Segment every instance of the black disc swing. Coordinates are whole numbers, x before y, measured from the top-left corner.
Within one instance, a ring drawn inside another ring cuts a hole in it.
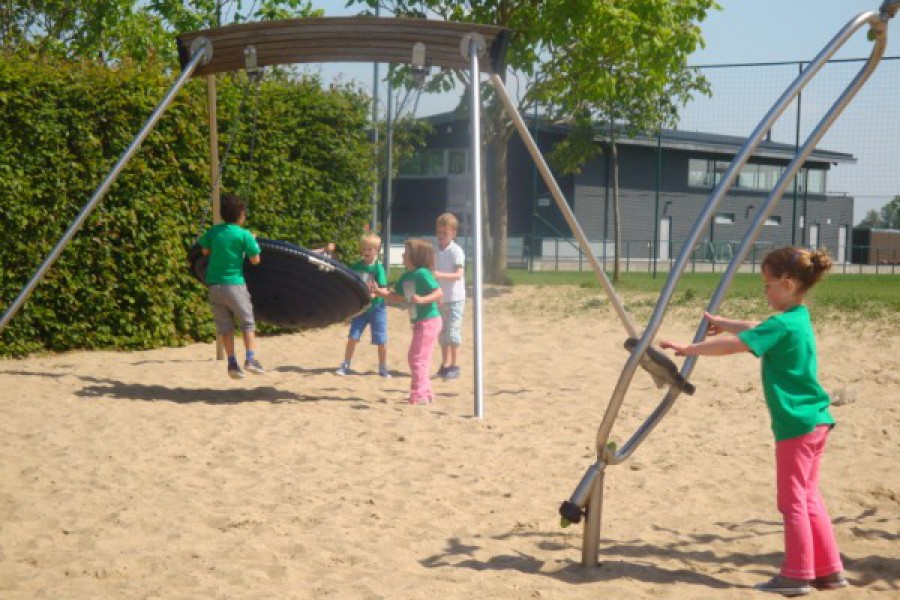
[[[290,242],[261,238],[256,238],[261,251],[261,262],[254,266],[246,259],[244,263],[244,277],[250,294],[256,320],[288,329],[320,328],[343,321],[358,314],[370,304],[370,294],[367,285],[355,272],[341,262]],[[237,131],[237,126],[244,110],[250,86],[256,88],[248,163],[252,166],[259,95],[259,72],[248,72],[248,79],[237,115],[233,125],[213,189],[217,186]],[[196,242],[187,254],[191,274],[204,284],[208,259]]]

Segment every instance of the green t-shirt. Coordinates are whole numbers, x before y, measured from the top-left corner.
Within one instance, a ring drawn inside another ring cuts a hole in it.
[[[260,254],[260,249],[253,235],[248,231],[237,224],[229,223],[220,223],[207,230],[199,240],[200,246],[210,250],[209,260],[206,272],[206,284],[211,285],[240,285],[245,284],[243,273],[243,261],[245,256],[253,257]]]
[[[374,280],[379,288],[386,288],[388,283],[385,270],[382,264],[379,260],[375,260],[372,264],[367,264],[362,259],[351,265],[351,269],[362,277],[362,279],[368,283],[368,279]],[[384,304],[384,298],[377,296],[371,299],[369,311],[376,306]]]
[[[776,442],[810,433],[817,426],[822,424],[833,425],[835,421],[829,411],[830,398],[818,381],[817,372],[816,344],[808,309],[802,304],[773,316],[757,326],[739,333],[738,337],[746,344],[754,355],[762,359],[761,368],[765,399],[769,410]]]
[[[396,285],[394,291],[398,294],[408,298],[413,294],[423,296],[429,294],[440,287],[432,272],[427,268],[421,267],[412,271],[408,271],[403,274]],[[440,316],[440,313],[437,302],[413,305],[410,301],[410,319],[413,323]]]

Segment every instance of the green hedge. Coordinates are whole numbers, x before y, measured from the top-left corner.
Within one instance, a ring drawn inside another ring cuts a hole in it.
[[[0,335],[0,355],[19,356],[34,352],[90,348],[142,349],[212,339],[214,332],[203,288],[186,272],[185,253],[212,218],[209,209],[209,140],[205,78],[188,84],[23,308]],[[0,310],[6,310],[96,189],[173,82],[174,74],[158,69],[108,69],[87,64],[43,64],[0,59],[0,186],[5,198],[0,209]],[[366,219],[373,176],[373,156],[367,134],[368,99],[348,89],[322,90],[319,81],[271,77],[261,84],[253,164],[248,163],[252,128],[251,110],[245,106],[241,128],[232,128],[245,88],[243,75],[229,75],[218,78],[220,152],[233,141],[222,184],[223,191],[244,193],[249,203],[248,227],[258,235],[312,246],[330,239],[351,248]]]

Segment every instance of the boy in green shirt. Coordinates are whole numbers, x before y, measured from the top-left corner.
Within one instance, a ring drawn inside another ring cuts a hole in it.
[[[221,198],[220,213],[224,222],[213,226],[204,233],[198,241],[204,255],[209,257],[206,273],[206,282],[209,287],[208,295],[217,329],[228,357],[227,374],[234,379],[242,379],[244,374],[235,357],[234,331],[234,319],[238,320],[242,329],[246,355],[244,368],[254,374],[261,374],[265,372],[255,354],[255,323],[251,301],[243,275],[243,263],[245,255],[253,266],[260,263],[260,249],[253,235],[242,227],[247,216],[244,201],[235,195],[225,195]]]

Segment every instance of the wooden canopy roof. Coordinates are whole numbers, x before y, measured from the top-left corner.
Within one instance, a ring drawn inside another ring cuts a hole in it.
[[[322,17],[245,23],[182,34],[176,37],[182,69],[191,58],[191,46],[198,37],[206,38],[212,45],[212,59],[194,72],[194,77],[245,69],[245,47],[254,46],[258,67],[281,64],[323,62],[411,63],[413,46],[419,41],[425,45],[425,66],[459,69],[470,68],[469,60],[461,51],[468,34],[479,34],[485,41],[487,59],[479,62],[480,70],[487,72],[502,72],[505,67],[505,56],[510,30],[492,26],[423,19],[364,17]]]

